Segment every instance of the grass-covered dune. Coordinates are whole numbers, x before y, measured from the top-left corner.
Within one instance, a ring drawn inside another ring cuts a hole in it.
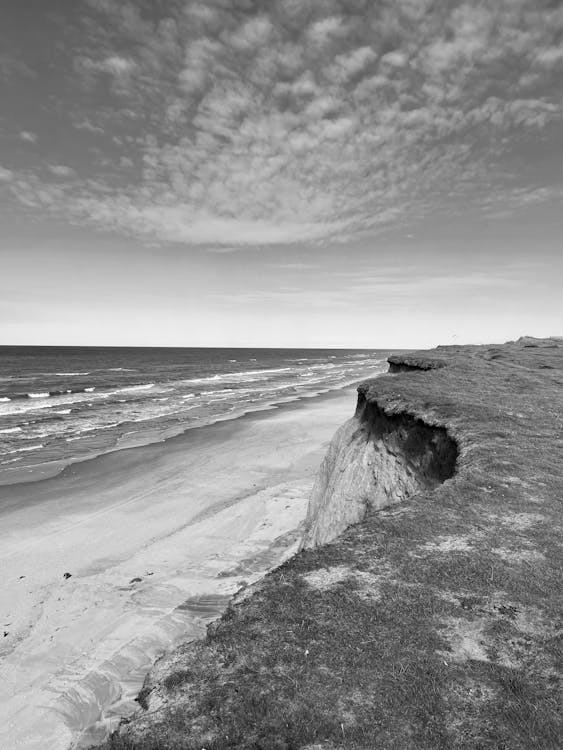
[[[362,384],[357,414],[336,439],[322,468],[309,513],[305,549],[232,604],[203,641],[187,644],[158,663],[140,696],[140,714],[107,741],[105,749],[186,750],[241,748],[271,750],[358,748],[363,750],[482,749],[525,750],[561,748],[563,697],[561,693],[563,438],[563,340],[522,339],[502,346],[445,347],[391,359],[391,374]]]

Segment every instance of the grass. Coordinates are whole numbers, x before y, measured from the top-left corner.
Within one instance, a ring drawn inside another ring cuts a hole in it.
[[[145,712],[104,743],[105,750],[312,750],[345,748],[360,750],[556,750],[563,735],[561,704],[561,550],[562,346],[529,346],[530,341],[499,347],[440,348],[441,368],[378,379],[367,386],[366,394],[389,413],[410,412],[429,423],[444,425],[457,441],[461,454],[455,479],[396,508],[372,514],[324,548],[304,551],[267,576],[252,596],[230,607],[203,641],[186,645],[170,658],[166,677],[144,689]]]

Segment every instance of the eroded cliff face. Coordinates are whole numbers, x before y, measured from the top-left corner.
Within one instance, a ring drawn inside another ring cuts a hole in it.
[[[409,414],[387,414],[376,402],[368,400],[360,387],[356,414],[337,431],[320,468],[309,505],[302,547],[309,548],[325,544],[334,539],[349,526],[362,520],[369,509],[379,509],[402,501],[415,493],[433,488],[453,476],[458,453],[456,444],[444,428],[430,425]]]
[[[445,366],[444,360],[436,358],[423,358],[412,355],[392,355],[388,357],[389,369],[389,373],[395,374],[402,372],[414,372],[418,371],[423,372],[438,369]]]

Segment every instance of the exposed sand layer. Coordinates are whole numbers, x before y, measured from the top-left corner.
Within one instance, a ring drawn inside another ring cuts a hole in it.
[[[0,625],[5,636],[0,639],[0,747],[21,750],[64,750],[74,741],[83,745],[103,736],[109,726],[138,706],[133,701],[151,664],[159,654],[187,638],[202,636],[206,624],[222,612],[231,594],[295,552],[315,473],[335,428],[351,413],[356,392],[346,390],[192,431],[161,444],[121,451],[68,467],[61,475],[39,482],[0,488],[0,562],[1,566]]]
[[[362,520],[369,511],[378,510],[404,501],[411,495],[432,489],[454,475],[458,453],[456,444],[443,428],[431,426],[407,414],[387,416],[377,404],[368,402],[360,387],[356,414],[337,431],[321,466],[312,493],[306,520],[303,547],[313,547],[325,544],[337,537],[349,526]]]

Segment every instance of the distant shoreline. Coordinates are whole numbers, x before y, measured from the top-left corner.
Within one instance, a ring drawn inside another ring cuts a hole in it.
[[[26,348],[0,355],[0,486],[38,481],[56,475],[67,466],[117,451],[164,441],[191,429],[230,419],[357,383],[368,373],[375,375],[385,370],[386,351],[343,351],[192,349],[82,350]]]

